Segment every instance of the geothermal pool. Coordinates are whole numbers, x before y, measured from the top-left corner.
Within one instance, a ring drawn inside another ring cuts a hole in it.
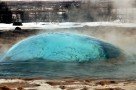
[[[1,60],[0,65],[0,78],[18,78],[16,77],[24,78],[41,77],[51,79],[70,77],[77,78],[85,78],[89,77],[94,78],[102,78],[123,79],[132,79],[130,80],[136,79],[136,55],[126,51],[119,47],[114,44],[101,40],[86,34],[56,33],[51,33],[47,34],[41,34],[27,38],[12,46],[8,51],[3,54],[0,55]],[[45,52],[48,54],[43,54],[43,52]],[[63,52],[64,53],[59,53],[59,52]],[[37,48],[37,50],[34,49]]]
[[[1,61],[28,61],[37,59],[38,61],[41,60],[49,61],[62,62],[77,62],[75,63],[82,62],[89,62],[94,61],[92,62],[101,61],[106,61],[104,60],[110,61],[109,59],[118,59],[116,58],[122,59],[123,57],[123,53],[120,49],[116,47],[111,44],[105,42],[92,37],[81,35],[69,33],[43,33],[45,34],[36,35],[23,40],[16,44],[11,47],[6,53],[3,57]],[[116,61],[118,60],[114,60]]]

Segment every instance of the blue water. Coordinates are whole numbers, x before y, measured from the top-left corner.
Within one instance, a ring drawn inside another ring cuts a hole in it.
[[[94,78],[116,78],[120,79],[124,78],[129,79],[136,79],[136,64],[135,62],[136,56],[130,56],[124,57],[124,53],[118,48],[108,43],[98,40],[98,39],[82,35],[78,35],[65,33],[49,33],[47,34],[42,34],[31,37],[19,42],[12,47],[7,52],[4,56],[1,56],[0,69],[0,78],[24,78],[41,77],[50,79],[61,78],[69,77],[78,78],[85,78],[89,77]]]
[[[53,79],[69,77],[76,78],[89,78],[87,77],[96,78],[104,78],[121,79],[129,79],[133,80],[136,79],[136,63],[130,62],[125,62],[118,64],[117,63],[101,62],[93,63],[95,62],[89,63],[67,63],[59,62],[61,63],[56,62],[38,61],[26,61],[22,62],[5,62],[0,63],[0,78],[33,78],[40,77],[49,79]]]
[[[42,34],[31,37],[19,42],[9,49],[9,50],[5,55],[3,58],[3,61],[24,61],[38,59],[49,61],[72,62],[83,62],[101,60],[116,58],[120,57],[122,54],[121,50],[114,46],[110,44],[91,37],[81,35],[66,33],[50,33],[46,34]]]

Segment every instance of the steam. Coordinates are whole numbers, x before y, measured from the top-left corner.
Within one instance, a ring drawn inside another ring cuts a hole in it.
[[[120,22],[124,22],[128,23],[128,22],[132,23],[136,23],[136,16],[135,18],[136,14],[136,7],[135,9],[136,0],[112,0],[114,4],[114,8],[116,9],[118,20],[122,21]]]
[[[129,8],[133,7],[133,5],[135,2],[135,0],[85,0],[82,2],[88,2],[88,1],[92,3],[103,2],[111,2],[109,1],[113,2],[116,8]]]
[[[113,1],[116,8],[132,8],[133,6],[133,2],[134,4],[135,0],[111,0]]]
[[[89,28],[87,29],[85,28],[84,32],[81,33],[84,34],[82,33],[87,34],[90,36],[93,36],[103,40],[110,43],[114,44],[114,45],[119,47],[120,48],[127,54],[132,55],[136,55],[136,44],[135,46],[136,42],[136,30],[133,28],[129,28],[113,27],[95,27],[93,28]]]

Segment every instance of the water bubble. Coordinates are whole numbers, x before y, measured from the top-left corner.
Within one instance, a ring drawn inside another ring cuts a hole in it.
[[[95,38],[90,37],[82,35],[67,33],[46,33],[44,34],[36,35],[23,40],[16,44],[8,50],[8,51],[4,56],[2,60],[7,61],[18,61],[37,60],[43,60],[50,61],[67,62],[80,62],[97,61],[106,60],[120,57],[122,54],[121,50],[118,48],[108,43],[102,41]]]

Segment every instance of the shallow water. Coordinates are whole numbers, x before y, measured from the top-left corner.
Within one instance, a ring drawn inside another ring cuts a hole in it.
[[[115,78],[122,79],[132,79],[130,80],[136,79],[136,63],[132,60],[128,62],[123,62],[119,64],[120,63],[113,63],[115,64],[108,62],[98,62],[80,63],[67,63],[57,62],[37,61],[33,60],[35,61],[31,61],[15,62],[1,62],[0,65],[0,78],[26,78],[39,77],[51,79],[62,78],[68,77],[79,78],[85,78],[89,77],[94,78],[112,78],[117,79]]]

